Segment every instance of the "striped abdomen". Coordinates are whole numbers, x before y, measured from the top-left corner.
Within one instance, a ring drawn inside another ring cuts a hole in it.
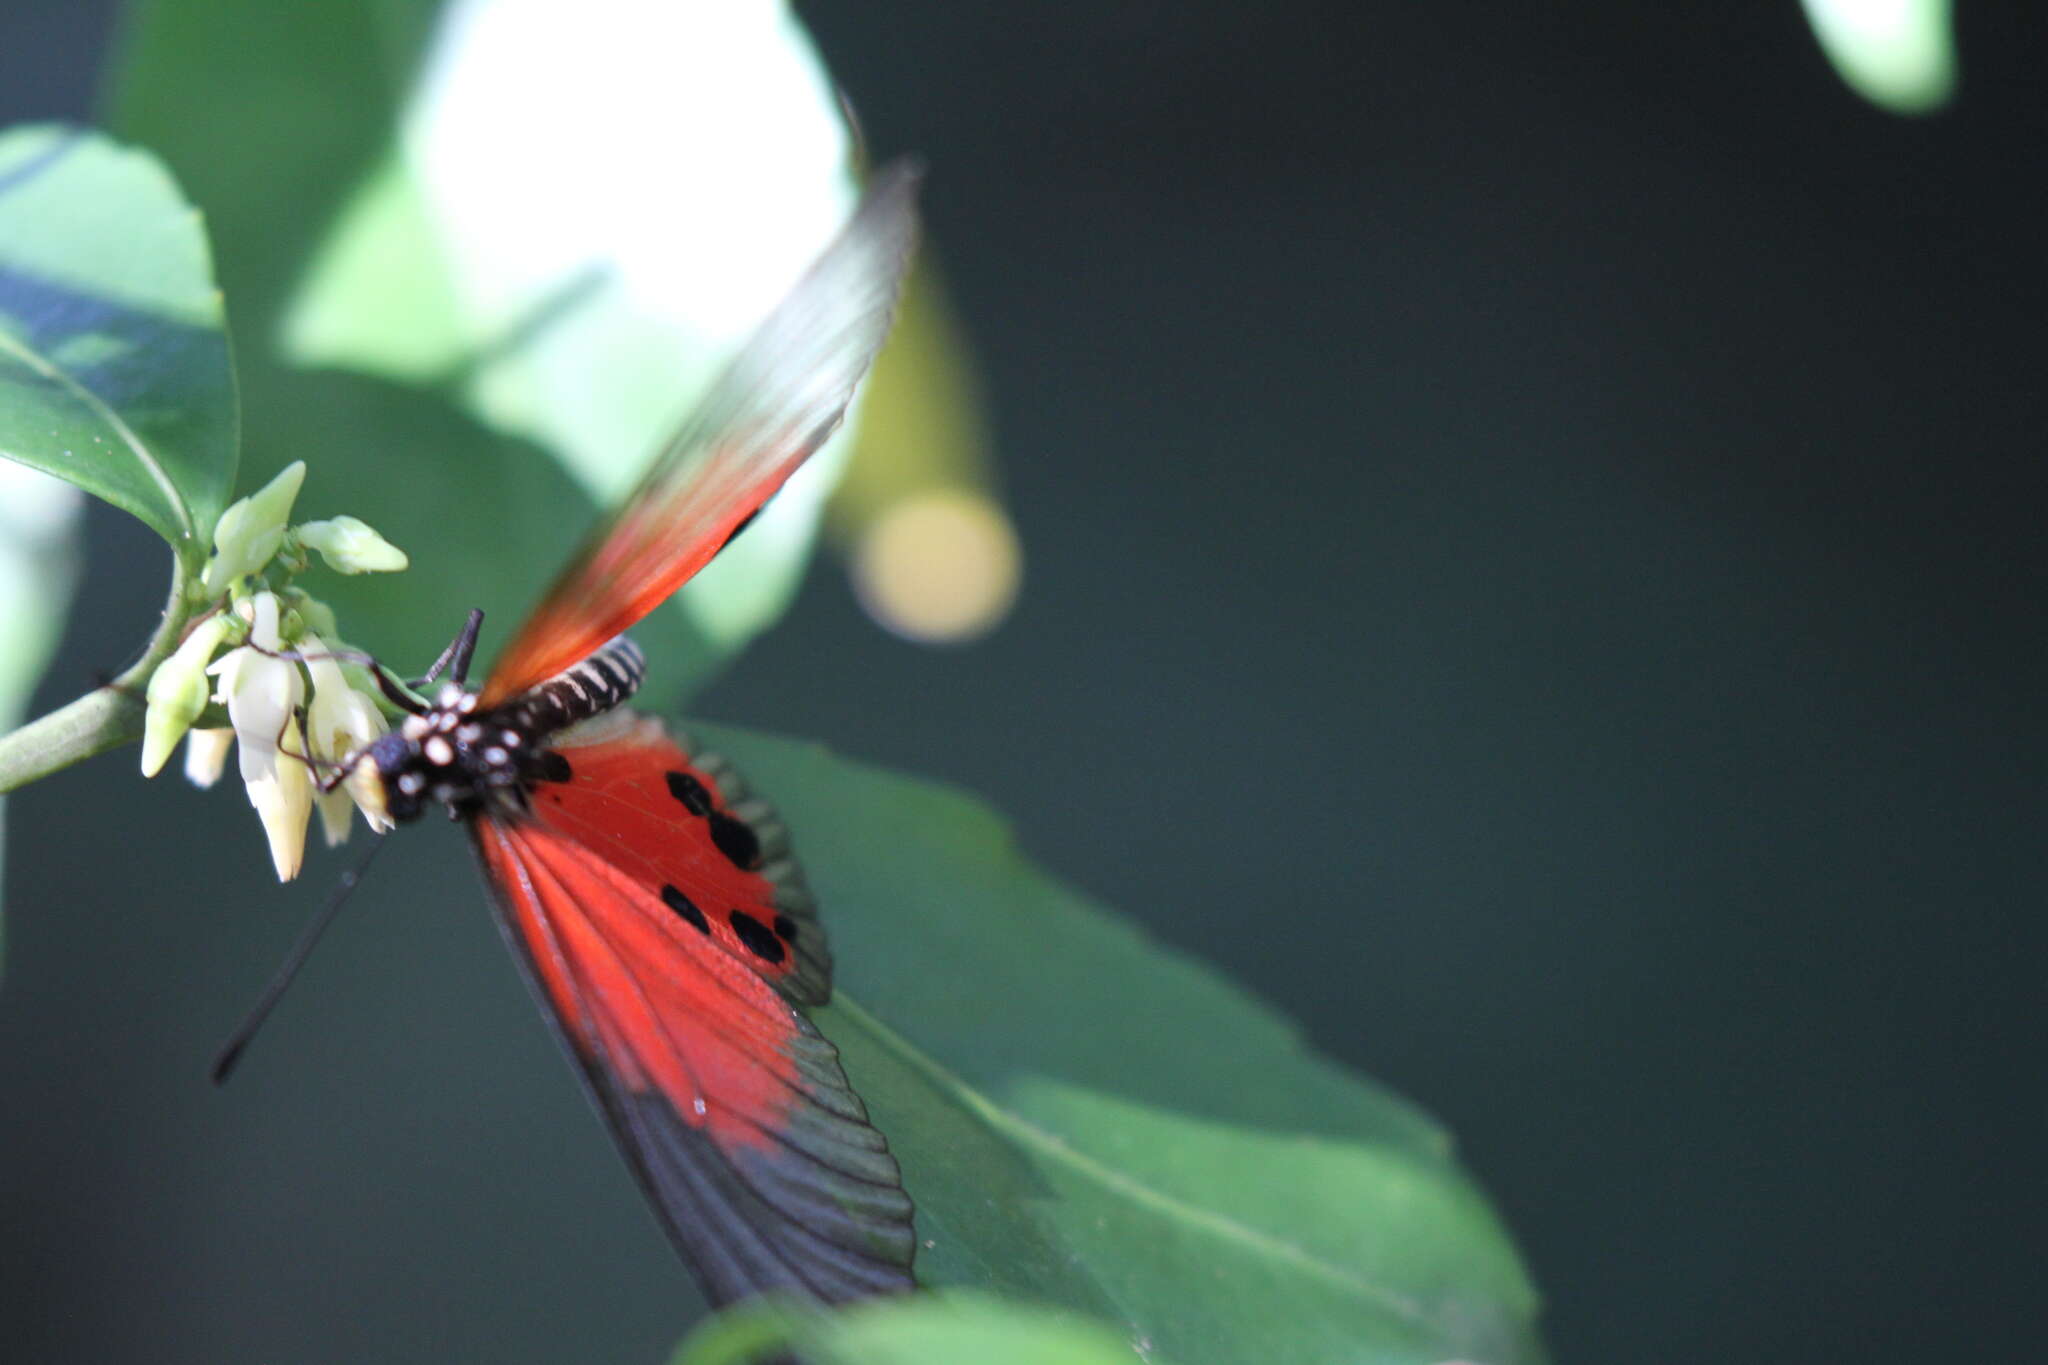
[[[645,660],[640,648],[624,635],[612,639],[589,657],[542,682],[504,707],[507,718],[536,738],[560,730],[619,706],[636,692],[644,678]]]

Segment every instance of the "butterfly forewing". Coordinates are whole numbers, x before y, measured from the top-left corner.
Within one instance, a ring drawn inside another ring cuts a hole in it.
[[[785,997],[820,998],[828,986],[822,936],[814,918],[772,908],[780,887],[801,884],[784,849],[776,876],[734,860],[744,841],[714,836],[714,818],[731,815],[738,779],[716,760],[701,766],[654,721],[630,716],[595,743],[561,748],[568,780],[538,786],[530,818],[476,820],[475,842],[505,930],[641,1182],[679,1246],[720,1302],[777,1289],[835,1301],[911,1287],[912,1213],[895,1160],[849,1084],[834,1049]],[[735,914],[755,921],[783,948],[779,960],[760,935],[732,931]],[[819,956],[806,967],[795,950],[808,939]]]
[[[721,760],[692,752],[655,721],[620,709],[558,729],[615,703],[631,679],[593,655],[691,578],[837,426],[884,338],[915,236],[913,169],[885,169],[834,242],[743,346],[622,508],[585,544],[505,650],[477,699],[480,717],[509,725],[521,753],[543,753],[519,800],[488,802],[471,811],[474,841],[508,936],[628,1159],[676,1242],[720,1302],[776,1289],[834,1301],[912,1287],[913,1212],[896,1163],[843,1072],[836,1051],[797,1008],[829,998],[832,959],[780,821]]]
[[[834,431],[885,338],[916,236],[916,169],[899,162],[879,173],[854,216],[792,291],[744,344],[620,510],[588,540],[499,658],[482,691],[485,706],[502,702],[579,661],[654,609],[714,557],[729,539]]]

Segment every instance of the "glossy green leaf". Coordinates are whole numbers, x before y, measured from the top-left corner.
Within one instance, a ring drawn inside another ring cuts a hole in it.
[[[200,217],[156,159],[93,132],[41,124],[0,132],[0,453],[62,479],[130,512],[164,535],[188,566],[203,560],[213,525],[233,485],[236,458],[235,394],[221,309]]]
[[[1123,1337],[1187,1365],[1300,1362],[1536,1361],[1535,1295],[1499,1222],[1451,1156],[1449,1138],[1411,1106],[1308,1051],[1288,1023],[1208,970],[1169,953],[1022,858],[1005,826],[979,804],[942,788],[850,763],[813,746],[699,727],[702,739],[732,756],[786,814],[830,921],[843,990],[818,1023],[840,1045],[848,1072],[898,1154],[918,1209],[920,1282],[987,1290],[1109,1321]]]
[[[1159,1356],[1141,1352],[1106,1326],[1061,1312],[1014,1304],[976,1294],[955,1292],[868,1302],[834,1314],[768,1304],[746,1307],[713,1320],[680,1347],[670,1365],[754,1365],[789,1349],[814,1365],[1125,1365],[1168,1365]]]

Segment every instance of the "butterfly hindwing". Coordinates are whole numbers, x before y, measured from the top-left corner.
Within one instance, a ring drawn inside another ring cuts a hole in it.
[[[535,820],[593,849],[662,899],[677,923],[691,928],[802,1004],[822,1004],[830,996],[831,958],[811,894],[790,851],[788,834],[772,807],[752,795],[743,778],[717,756],[692,753],[654,718],[618,710],[554,740],[552,747],[567,765],[570,781],[539,783],[531,797]]]
[[[768,963],[740,934],[702,930],[662,892],[686,883],[693,902],[776,893],[771,861],[743,870],[710,840],[710,820],[670,793],[669,773],[684,771],[705,787],[711,811],[725,811],[737,781],[721,764],[699,766],[651,720],[629,716],[591,744],[565,744],[569,780],[539,784],[531,818],[479,819],[473,824],[476,846],[508,935],[622,1148],[677,1243],[721,1302],[776,1289],[836,1301],[912,1287],[912,1208],[893,1157],[846,1079],[835,1050],[787,997],[828,989],[827,967]],[[786,913],[798,943],[823,940],[814,917]]]
[[[708,562],[836,429],[886,335],[916,236],[916,169],[898,162],[878,172],[856,213],[794,288],[744,344],[620,509],[593,533],[501,655],[482,690],[482,704],[495,705],[570,667],[652,611]]]

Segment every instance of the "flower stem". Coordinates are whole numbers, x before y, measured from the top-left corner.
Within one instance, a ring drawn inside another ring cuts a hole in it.
[[[94,755],[139,739],[144,731],[144,690],[153,671],[176,647],[193,610],[184,592],[185,578],[181,565],[174,564],[171,589],[161,622],[140,659],[112,681],[0,738],[0,793],[9,792]]]

